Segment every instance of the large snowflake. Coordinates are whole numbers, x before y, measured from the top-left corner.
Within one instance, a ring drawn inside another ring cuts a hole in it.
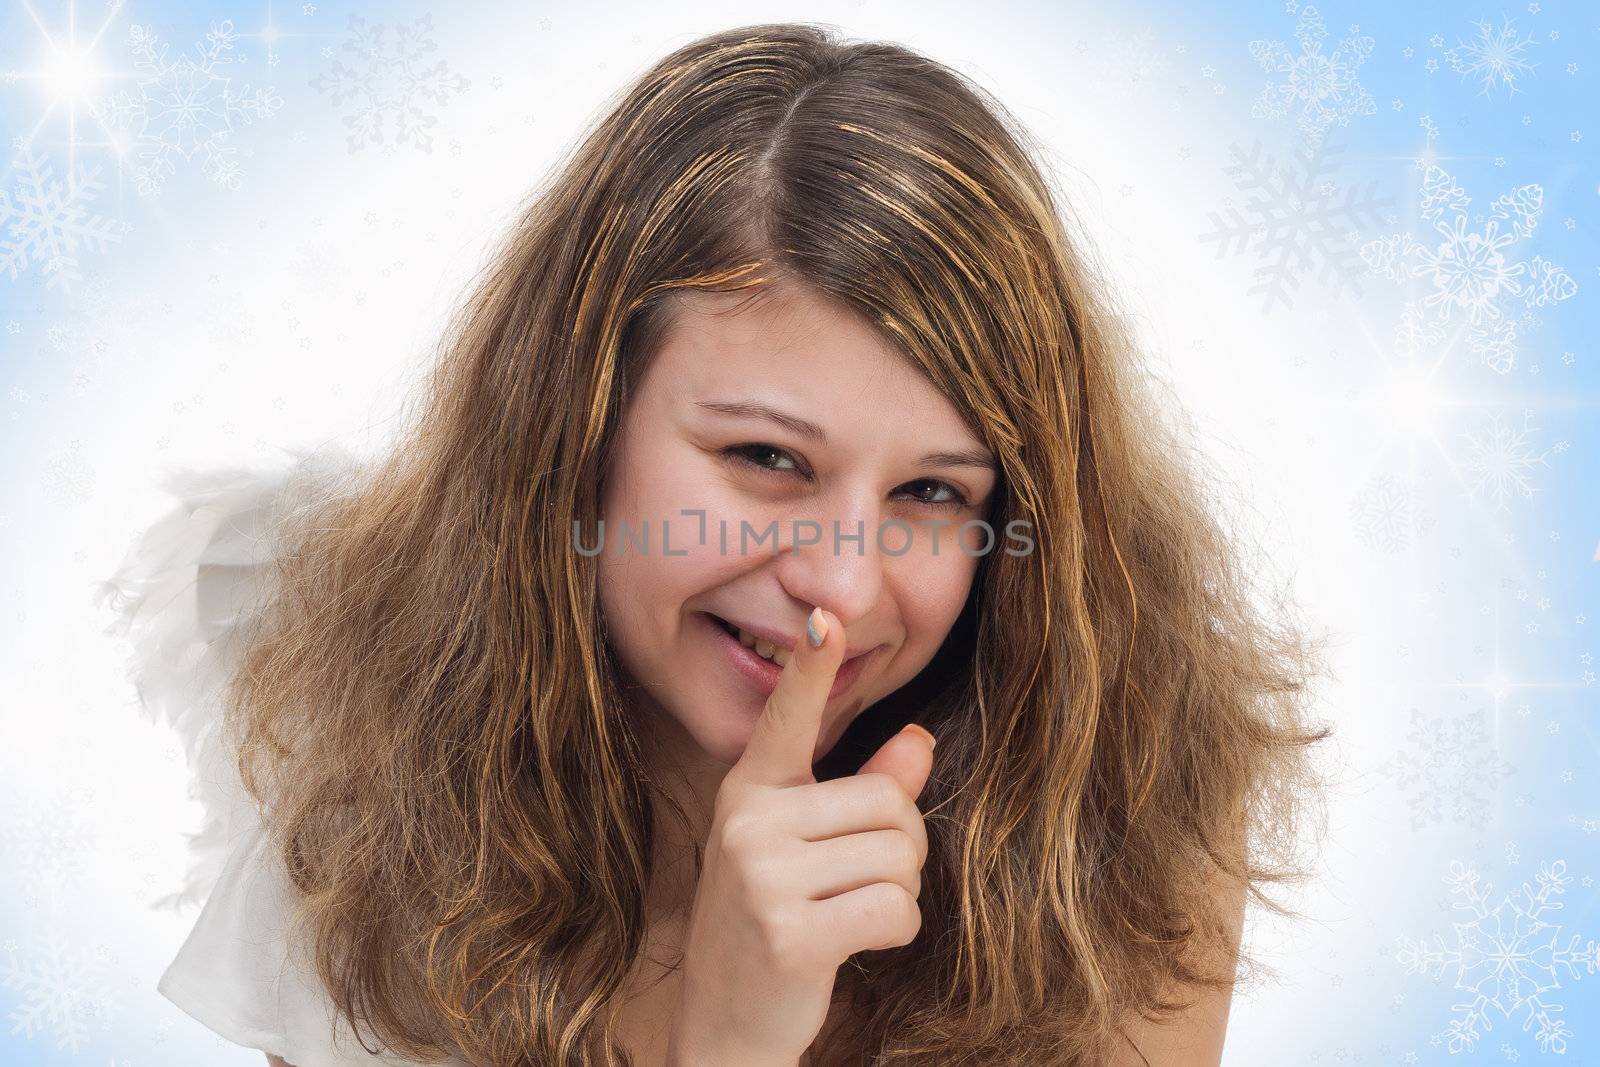
[[[35,156],[29,142],[22,141],[16,166],[20,176],[14,193],[0,187],[0,267],[8,271],[14,281],[32,262],[43,272],[48,287],[68,290],[71,283],[80,280],[78,247],[104,252],[107,243],[120,240],[129,232],[126,222],[88,214],[88,206],[103,184],[98,180],[99,168],[89,172],[79,165],[67,182],[56,179],[48,160]]]
[[[1302,10],[1294,33],[1299,43],[1298,49],[1278,41],[1254,40],[1248,45],[1251,54],[1267,72],[1284,76],[1281,83],[1268,82],[1252,108],[1253,118],[1277,118],[1295,111],[1298,128],[1308,144],[1319,144],[1333,125],[1348,126],[1352,117],[1374,114],[1376,107],[1372,96],[1357,80],[1357,71],[1372,52],[1375,42],[1372,36],[1355,36],[1356,27],[1331,54],[1324,54],[1323,44],[1328,34],[1323,20],[1315,7],[1308,6]]]
[[[1462,898],[1453,907],[1470,915],[1465,921],[1453,922],[1454,944],[1448,944],[1436,933],[1430,942],[1403,938],[1396,959],[1412,973],[1426,973],[1437,979],[1449,971],[1456,990],[1465,991],[1467,998],[1451,1007],[1457,1014],[1441,1037],[1448,1039],[1451,1054],[1472,1049],[1483,1031],[1492,1030],[1491,1007],[1507,1020],[1523,1015],[1523,1031],[1537,1026],[1535,1037],[1542,1051],[1564,1054],[1570,1034],[1556,996],[1564,974],[1576,980],[1600,966],[1594,939],[1579,947],[1582,937],[1574,933],[1564,947],[1559,944],[1560,924],[1546,921],[1564,906],[1556,897],[1566,891],[1565,860],[1542,866],[1534,884],[1526,883],[1491,905],[1490,888],[1470,866],[1453,860],[1446,883]]]
[[[1372,271],[1400,284],[1414,278],[1426,279],[1433,289],[1422,300],[1423,307],[1445,322],[1459,311],[1467,317],[1469,346],[1491,369],[1504,374],[1512,368],[1516,351],[1515,318],[1507,314],[1519,302],[1526,308],[1545,307],[1573,297],[1578,283],[1562,268],[1535,254],[1531,261],[1512,262],[1506,251],[1518,241],[1532,236],[1543,209],[1543,189],[1538,183],[1520,186],[1492,201],[1487,218],[1480,214],[1469,220],[1470,199],[1446,171],[1432,163],[1423,172],[1419,213],[1432,227],[1435,237],[1417,241],[1408,232],[1370,241],[1360,248],[1361,257]]]
[[[1532,410],[1525,410],[1521,429],[1502,423],[1498,415],[1490,413],[1485,433],[1466,436],[1467,453],[1463,461],[1464,470],[1470,481],[1469,497],[1475,498],[1481,493],[1493,499],[1497,510],[1507,510],[1507,500],[1514,493],[1524,498],[1531,498],[1537,490],[1533,480],[1535,468],[1547,465],[1546,459],[1551,453],[1560,454],[1567,450],[1568,442],[1561,441],[1541,451],[1533,445],[1531,438],[1534,431]]]
[[[270,88],[252,90],[246,85],[235,86],[226,72],[236,38],[231,20],[211,24],[204,46],[197,44],[198,61],[187,56],[168,62],[166,44],[157,45],[157,36],[142,26],[130,26],[130,41],[136,58],[137,81],[131,89],[118,89],[96,105],[95,113],[137,162],[133,173],[140,196],[157,195],[176,170],[176,160],[200,160],[203,174],[218,185],[235,191],[242,185],[242,170],[231,138],[239,127],[275,113],[284,103]]]
[[[368,27],[364,17],[351,14],[345,49],[356,57],[357,64],[352,68],[335,59],[330,74],[315,77],[308,84],[319,92],[330,89],[335,107],[351,96],[357,100],[354,110],[341,121],[352,130],[347,139],[348,152],[354,153],[368,141],[382,145],[386,154],[392,154],[400,143],[409,141],[416,149],[431,154],[433,138],[431,132],[439,118],[424,111],[424,98],[431,98],[441,105],[448,103],[450,93],[466,90],[471,83],[459,73],[447,73],[447,61],[441,60],[431,66],[424,66],[425,55],[438,47],[432,37],[431,14],[422,15],[409,26],[397,25],[392,48],[386,47],[384,24]],[[383,128],[387,117],[395,125],[395,138],[386,142]]]
[[[3,987],[20,992],[21,1002],[8,1013],[12,1032],[30,1039],[46,1031],[55,1038],[56,1048],[77,1052],[89,1036],[90,1023],[104,1027],[115,1015],[115,1006],[101,980],[102,963],[94,954],[64,945],[53,927],[47,932],[41,953],[22,959],[12,943],[6,942],[7,968]]]
[[[1524,58],[1525,48],[1537,42],[1531,35],[1524,41],[1507,20],[1497,31],[1486,21],[1475,22],[1479,32],[1478,40],[1470,43],[1458,41],[1458,47],[1447,50],[1445,55],[1452,68],[1463,75],[1476,77],[1483,85],[1479,95],[1489,95],[1492,88],[1502,84],[1508,88],[1508,96],[1519,92],[1514,81],[1519,74],[1533,70],[1535,66]]]
[[[1486,715],[1481,708],[1461,714],[1429,714],[1412,707],[1405,749],[1390,759],[1382,768],[1405,794],[1413,831],[1445,821],[1481,827],[1488,813],[1488,799],[1513,768],[1504,762],[1490,741]]]
[[[1360,295],[1361,258],[1354,243],[1357,225],[1378,223],[1378,208],[1391,202],[1391,198],[1374,196],[1376,181],[1370,182],[1365,194],[1346,187],[1341,198],[1337,184],[1329,176],[1336,167],[1327,160],[1338,151],[1325,142],[1296,149],[1296,167],[1278,167],[1257,141],[1247,154],[1236,143],[1229,146],[1235,161],[1224,169],[1247,200],[1242,210],[1229,206],[1225,213],[1207,212],[1214,228],[1197,239],[1217,242],[1219,260],[1231,249],[1236,254],[1252,253],[1259,262],[1250,295],[1264,294],[1264,312],[1270,312],[1276,302],[1292,307],[1292,291],[1299,287],[1301,274],[1320,267],[1320,281],[1332,280]]]

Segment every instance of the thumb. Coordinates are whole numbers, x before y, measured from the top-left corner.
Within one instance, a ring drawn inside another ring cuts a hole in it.
[[[918,724],[909,724],[889,739],[862,765],[857,774],[873,772],[887,773],[898,781],[907,794],[914,800],[918,798],[931,772],[933,760],[934,739],[932,734]]]

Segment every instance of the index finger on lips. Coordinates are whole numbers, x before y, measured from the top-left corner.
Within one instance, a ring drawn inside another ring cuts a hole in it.
[[[785,667],[756,724],[744,752],[729,773],[745,781],[774,787],[798,785],[816,782],[811,769],[823,713],[847,643],[843,626],[834,615],[815,607],[796,643],[794,653]],[[814,644],[812,634],[821,636],[821,645]]]

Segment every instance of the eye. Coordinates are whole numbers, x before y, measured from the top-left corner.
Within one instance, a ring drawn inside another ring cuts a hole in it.
[[[923,499],[919,502],[933,506],[941,506],[961,509],[969,506],[965,496],[949,483],[932,479],[921,479],[907,484],[931,487],[935,491],[944,490],[948,495],[942,499]]]
[[[750,458],[751,455],[762,456],[773,455],[792,458],[788,452],[778,447],[760,443],[733,446],[722,450],[722,455],[737,463],[756,467],[776,473],[781,473],[784,469]],[[798,464],[788,469],[798,471]]]
[[[807,477],[787,450],[764,443],[753,443],[722,448],[720,455],[729,463],[778,475],[794,473]],[[937,498],[923,498],[913,489],[912,494],[917,503],[930,508],[957,511],[970,507],[970,503],[962,492],[948,482],[932,479],[920,479],[905,484],[909,487],[928,487]],[[774,457],[779,461],[787,459],[790,463],[788,467],[774,465],[766,461]]]

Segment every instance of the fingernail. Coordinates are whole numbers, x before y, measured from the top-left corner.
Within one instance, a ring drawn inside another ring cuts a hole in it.
[[[828,630],[828,623],[821,613],[820,607],[815,607],[807,620],[807,632],[809,641],[813,647],[820,648],[824,641]]]
[[[916,723],[910,723],[905,726],[903,732],[916,732],[927,738],[930,748],[936,744],[936,738],[928,730]]]

